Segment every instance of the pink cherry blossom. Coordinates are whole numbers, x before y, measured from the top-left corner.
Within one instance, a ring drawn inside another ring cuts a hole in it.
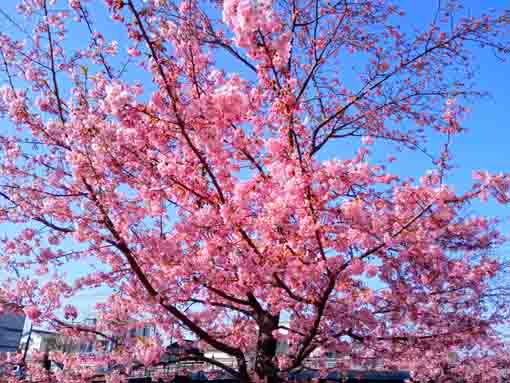
[[[38,307],[34,305],[31,305],[24,308],[24,311],[28,318],[32,320],[36,320],[41,316],[41,312],[38,308]]]
[[[141,53],[137,48],[131,47],[129,49],[128,47],[127,53],[131,56],[137,57],[141,55]]]

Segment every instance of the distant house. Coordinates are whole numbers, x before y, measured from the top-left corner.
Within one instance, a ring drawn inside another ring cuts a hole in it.
[[[352,370],[345,373],[339,372],[333,372],[324,377],[319,379],[318,374],[313,372],[303,372],[292,374],[289,378],[289,383],[305,383],[313,381],[318,381],[322,383],[403,383],[410,378],[409,373],[404,371],[360,371]],[[176,376],[170,380],[157,380],[150,377],[128,378],[127,383],[156,383],[160,382],[169,383],[197,383],[201,382],[220,383],[238,383],[237,379],[230,377],[226,375],[208,379],[205,374],[199,373],[195,373],[185,376]]]
[[[187,383],[205,381],[220,383],[237,383],[236,379],[223,371],[218,365],[203,361],[209,359],[232,368],[237,369],[237,361],[229,355],[210,347],[198,348],[195,341],[183,341],[178,343],[174,342],[168,345],[159,363],[151,367],[140,365],[136,366],[106,365],[102,368],[97,369],[97,375],[89,382],[100,383],[106,382],[106,377],[112,370],[120,370],[130,375],[125,382],[130,383],[157,383],[162,382]],[[292,372],[287,381],[297,383],[304,383],[312,381],[347,383],[403,383],[409,376],[408,372],[396,371],[383,371],[381,366],[375,363],[367,369],[352,365],[350,371],[338,370],[338,358],[337,354],[318,349],[305,361],[303,370]],[[153,325],[135,326],[123,334],[115,336],[116,340],[112,342],[103,338],[90,338],[86,340],[78,340],[74,338],[68,338],[50,331],[40,330],[33,330],[27,355],[29,359],[32,352],[47,353],[55,350],[72,353],[82,353],[111,352],[115,347],[130,339],[150,337],[156,335],[156,330]],[[314,370],[322,367],[330,368],[330,373],[325,377],[320,378]],[[288,353],[287,343],[278,344],[277,353]],[[254,364],[254,355],[248,355],[249,364]],[[186,356],[197,356],[198,361],[192,361]],[[87,325],[94,326],[94,321],[88,321]]]
[[[410,374],[406,371],[384,371],[350,370],[346,372],[334,371],[329,373],[326,377],[320,378],[318,372],[306,371],[298,372],[293,374],[289,377],[289,381],[295,383],[312,381],[313,379],[317,379],[321,382],[327,383],[325,382],[360,383],[403,383],[410,378]]]
[[[9,313],[0,313],[0,353],[11,352],[16,352],[19,346],[25,322],[25,314]]]

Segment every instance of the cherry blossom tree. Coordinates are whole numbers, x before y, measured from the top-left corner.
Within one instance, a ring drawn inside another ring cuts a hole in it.
[[[0,33],[0,110],[4,123],[0,136],[0,218],[4,231],[0,261],[11,274],[2,281],[1,300],[4,307],[22,309],[35,325],[47,325],[67,335],[111,339],[129,327],[153,322],[167,339],[191,339],[233,357],[235,368],[193,352],[184,357],[224,369],[242,382],[284,382],[290,372],[302,369],[308,359],[335,352],[339,370],[377,360],[387,368],[409,367],[416,382],[442,378],[447,357],[456,352],[455,376],[494,378],[508,347],[499,332],[507,317],[506,305],[488,298],[502,264],[493,250],[507,242],[496,219],[465,213],[472,201],[493,199],[504,205],[510,200],[510,175],[475,171],[471,188],[458,193],[444,181],[452,169],[451,137],[462,134],[467,102],[483,94],[473,84],[472,51],[484,47],[502,56],[508,52],[509,13],[490,13],[469,17],[457,1],[439,1],[425,30],[399,28],[405,10],[384,0],[222,0],[118,0],[92,1],[20,0],[16,15],[2,11],[8,28]],[[36,365],[27,371],[34,381],[83,382],[94,373],[94,366],[156,363],[164,350],[163,338],[154,337],[150,342],[125,342],[111,351],[88,356],[56,353],[51,357],[63,367],[51,373]],[[81,323],[72,297],[98,287],[106,287],[112,294],[97,306],[98,322],[94,328]],[[420,152],[431,170],[410,179],[389,170],[389,164],[405,160],[406,151]],[[379,148],[388,154],[387,160],[375,160],[371,154]],[[277,352],[278,341],[288,345],[287,353]],[[91,270],[87,275],[72,276],[77,268]],[[119,381],[122,373],[115,371],[109,379]],[[327,368],[321,360],[316,367],[324,374]]]

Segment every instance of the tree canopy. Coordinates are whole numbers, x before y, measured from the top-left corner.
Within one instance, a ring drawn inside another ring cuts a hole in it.
[[[24,0],[16,7],[23,20],[3,12],[8,28],[0,33],[0,112],[4,122],[0,136],[0,220],[5,230],[0,261],[12,274],[1,283],[2,309],[22,309],[33,322],[69,334],[109,338],[135,325],[155,323],[160,334],[147,342],[126,342],[112,351],[87,355],[53,353],[51,357],[63,367],[50,374],[35,365],[27,372],[36,381],[81,382],[94,373],[94,366],[158,362],[166,339],[190,339],[231,356],[236,362],[235,369],[197,354],[185,356],[218,366],[244,382],[284,382],[289,372],[303,368],[305,360],[334,352],[339,370],[377,360],[387,368],[408,368],[416,382],[442,378],[449,355],[456,352],[458,362],[449,364],[450,373],[478,382],[495,378],[506,356],[506,343],[500,332],[509,317],[505,304],[492,298],[494,283],[504,264],[494,251],[508,241],[495,218],[465,213],[472,202],[491,198],[504,205],[510,200],[510,175],[475,171],[472,187],[459,193],[444,180],[453,171],[451,137],[462,134],[467,101],[483,95],[475,86],[472,50],[483,47],[503,56],[508,52],[509,13],[505,12],[466,16],[459,1],[439,1],[434,7],[428,29],[414,30],[398,27],[406,11],[385,0],[181,0],[124,0],[86,1]],[[78,322],[79,313],[72,297],[103,285],[111,294],[97,306],[97,324],[93,327]],[[420,152],[432,170],[409,179],[389,170],[392,163],[406,162],[406,151]],[[378,147],[387,153],[387,159],[375,159],[370,153]],[[278,341],[289,345],[286,353],[277,352]],[[91,270],[87,275],[72,276],[77,268]],[[122,378],[114,371],[111,382]]]

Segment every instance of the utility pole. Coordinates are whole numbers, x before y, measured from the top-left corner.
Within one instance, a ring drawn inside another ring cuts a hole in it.
[[[26,341],[22,362],[23,360],[23,365],[25,364],[26,358],[28,352],[28,348],[31,340],[32,330],[32,323],[31,323],[28,335],[27,343]]]

